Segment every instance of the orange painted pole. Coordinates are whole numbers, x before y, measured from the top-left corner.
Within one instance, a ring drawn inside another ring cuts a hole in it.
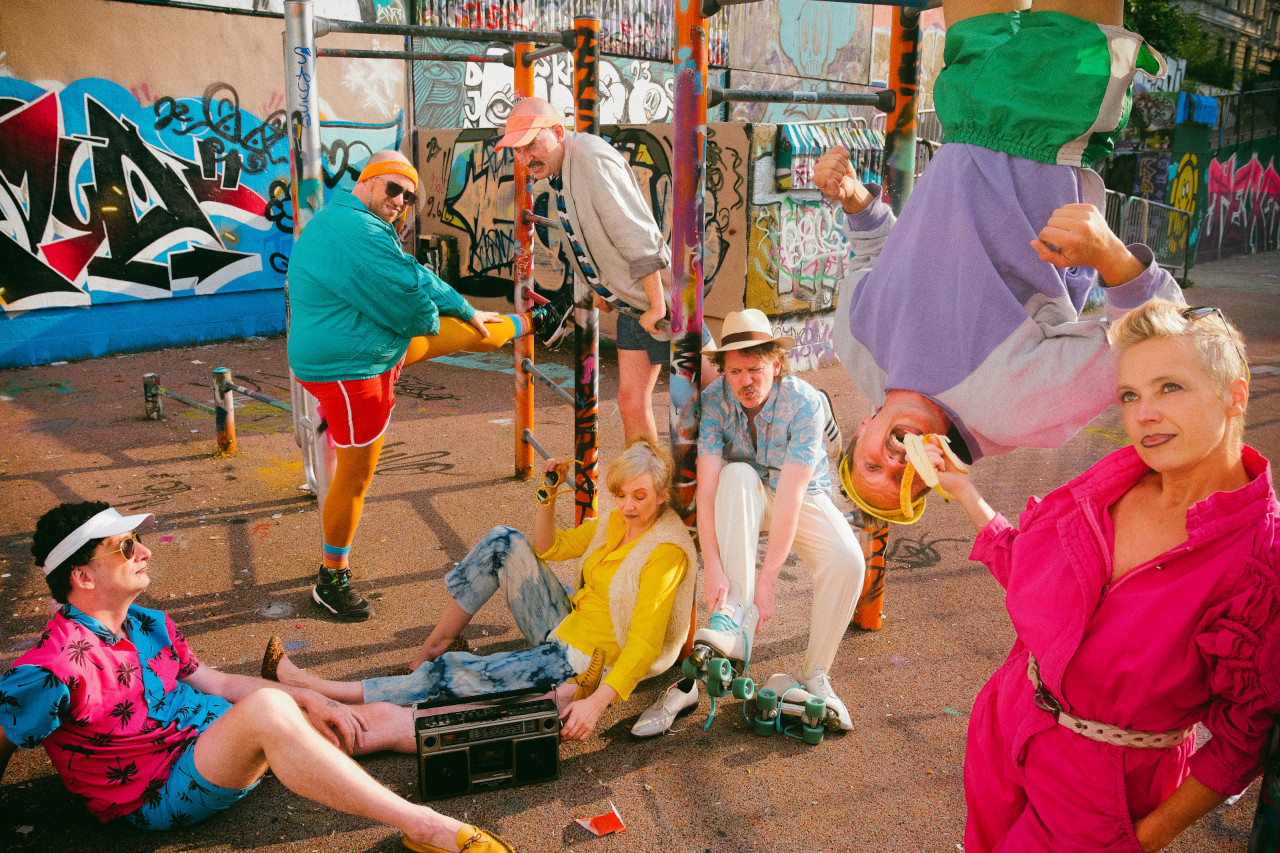
[[[673,208],[672,245],[672,348],[670,378],[670,435],[675,467],[676,508],[688,527],[696,527],[696,463],[700,408],[702,303],[704,276],[703,264],[705,239],[704,202],[706,172],[705,151],[708,96],[707,81],[708,62],[706,25],[699,0],[677,0],[674,13],[675,39],[675,95],[672,148]],[[689,634],[682,650],[682,659],[690,653],[697,624],[697,599],[695,595]]]
[[[888,202],[898,216],[914,187],[917,126],[919,10],[904,7],[896,10],[891,29],[890,44],[890,87],[896,96],[893,110],[887,115],[884,154],[884,185]]]
[[[524,294],[534,288],[533,261],[533,227],[524,219],[524,212],[532,210],[531,180],[524,165],[517,159],[514,164],[514,225],[517,248],[514,271],[514,312],[521,313],[528,311],[531,303]],[[534,395],[532,378],[522,365],[527,358],[533,364],[534,354],[533,335],[527,335],[514,339],[515,406],[514,410],[515,456],[515,477],[528,479],[532,469],[534,449],[524,438],[526,429],[532,436],[534,427]],[[533,43],[514,44],[514,86],[517,97],[532,97],[534,90],[534,63],[524,64],[523,56],[534,49]]]
[[[862,592],[854,614],[853,624],[864,630],[878,630],[882,627],[883,601],[886,573],[885,555],[888,535],[888,523],[877,519],[867,519],[862,531],[869,537],[864,550],[866,561],[866,570]]]

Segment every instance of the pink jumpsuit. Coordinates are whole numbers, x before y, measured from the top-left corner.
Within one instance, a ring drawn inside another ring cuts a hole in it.
[[[1008,658],[977,696],[970,725],[964,773],[967,806],[965,853],[992,851],[1139,851],[1133,824],[1169,796],[1189,773],[1222,796],[1239,794],[1258,773],[1261,747],[1272,718],[1280,706],[1280,512],[1266,459],[1245,446],[1243,460],[1252,482],[1237,491],[1211,495],[1188,511],[1188,541],[1109,584],[1114,539],[1109,508],[1148,470],[1131,446],[1112,454],[1041,501],[1031,500],[1017,530],[999,515],[978,536],[970,558],[985,563],[1007,591],[1007,608],[1018,637]],[[1037,657],[1044,686],[1074,716],[1129,729],[1163,733],[1204,723],[1213,737],[1197,752],[1193,735],[1176,748],[1140,749],[1095,742],[1063,727],[1036,704],[1027,672],[1028,653]]]

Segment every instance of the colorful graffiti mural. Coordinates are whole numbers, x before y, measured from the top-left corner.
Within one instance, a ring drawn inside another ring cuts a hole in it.
[[[1140,153],[1137,159],[1135,181],[1131,195],[1162,203],[1166,197],[1172,155],[1166,151]]]
[[[134,299],[150,299],[281,287],[292,242],[288,190],[288,152],[282,109],[261,120],[240,107],[236,89],[224,83],[212,83],[200,98],[161,97],[146,107],[118,84],[97,78],[82,79],[57,91],[12,78],[0,78],[0,288],[4,310],[80,306]],[[357,168],[373,151],[401,144],[400,116],[380,126],[331,122],[322,126],[328,187],[355,181]]]
[[[1198,155],[1189,152],[1181,155],[1175,171],[1171,165],[1170,169],[1174,174],[1168,188],[1168,204],[1189,214],[1188,220],[1171,219],[1170,251],[1175,255],[1184,251],[1188,244],[1194,247],[1198,242],[1199,226],[1197,214],[1197,196],[1200,190],[1201,178]]]
[[[503,125],[515,100],[512,70],[498,63],[451,62],[413,62],[416,124],[431,128],[494,128]],[[670,63],[602,56],[599,65],[598,97],[601,123],[610,124],[641,124],[671,121],[673,102],[673,72]],[[535,68],[535,94],[551,102],[569,118],[573,115],[573,60],[570,54],[559,54],[539,60]],[[421,49],[436,52],[461,53],[464,46],[439,40],[420,40]]]
[[[419,168],[425,202],[421,216],[423,230],[456,239],[459,259],[458,291],[474,297],[510,295],[514,261],[512,160],[506,151],[494,151],[495,134],[482,131],[440,131],[432,136],[421,135]],[[745,131],[740,126],[709,126],[707,160],[705,277],[709,288],[728,259],[734,235],[744,233],[746,204]],[[626,157],[669,241],[671,224],[671,139],[669,126],[604,127],[603,134]],[[556,292],[570,283],[570,266],[555,235],[537,225],[533,247],[536,288],[542,292]],[[552,195],[546,187],[534,185],[534,213],[549,216]]]
[[[814,314],[773,319],[775,334],[794,337],[796,344],[787,354],[793,371],[813,370],[838,361],[833,342],[835,314],[829,311],[822,314]]]
[[[1215,159],[1210,162],[1207,175],[1208,195],[1197,251],[1197,261],[1216,260],[1236,254],[1269,251],[1280,247],[1280,176],[1276,171],[1274,157],[1269,157],[1264,167],[1255,151],[1247,162],[1237,165],[1237,154],[1232,154],[1225,162]]]

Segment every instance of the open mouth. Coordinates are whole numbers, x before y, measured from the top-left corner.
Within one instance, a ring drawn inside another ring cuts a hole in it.
[[[899,425],[892,428],[885,442],[886,451],[890,454],[896,456],[898,460],[905,463],[906,457],[906,450],[902,440],[905,435],[909,434],[924,435],[923,431],[915,427],[904,425]]]

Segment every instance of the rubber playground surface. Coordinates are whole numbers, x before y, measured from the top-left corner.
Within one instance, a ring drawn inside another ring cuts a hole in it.
[[[240,450],[233,456],[216,456],[212,416],[164,399],[165,421],[143,420],[142,375],[155,371],[164,387],[202,402],[211,402],[210,370],[226,365],[241,383],[287,400],[285,340],[274,337],[0,372],[0,670],[34,643],[48,616],[48,589],[29,559],[30,533],[38,516],[62,500],[106,499],[122,510],[155,512],[151,587],[139,603],[169,611],[204,664],[255,675],[268,636],[279,633],[296,662],[332,678],[370,678],[406,661],[444,607],[443,575],[492,524],[531,527],[535,482],[514,480],[511,352],[423,363],[407,371],[397,388],[399,402],[352,553],[356,579],[377,612],[374,620],[352,626],[330,621],[310,602],[320,543],[316,502],[302,489],[301,460],[286,413],[241,397],[236,414]],[[964,807],[961,777],[968,717],[976,694],[1014,640],[999,587],[982,566],[967,560],[973,532],[960,509],[934,500],[924,522],[890,533],[883,630],[847,631],[831,677],[854,717],[855,730],[810,746],[795,738],[753,735],[737,699],[722,700],[707,731],[708,698],[666,736],[643,742],[630,737],[630,725],[678,673],[643,682],[629,701],[609,708],[589,742],[562,744],[558,781],[444,800],[436,808],[503,835],[521,850],[640,851],[956,851],[963,837]],[[42,749],[15,754],[0,786],[0,849],[146,851],[401,850],[398,831],[302,800],[269,776],[253,794],[228,812],[190,828],[158,834],[96,821],[64,790]],[[1187,302],[1220,306],[1247,335],[1254,378],[1246,441],[1280,461],[1280,256],[1274,253],[1197,266]],[[1009,516],[1127,441],[1114,407],[1058,451],[1025,450],[979,463],[975,476],[989,503]],[[759,682],[800,667],[806,640],[810,590],[807,569],[793,559],[779,584],[779,615],[758,632],[750,674]],[[1181,851],[1243,851],[1256,802],[1257,782],[1238,803],[1217,809],[1169,849]],[[480,612],[465,635],[477,653],[513,648],[523,640],[497,601]],[[830,392],[846,436],[869,407],[836,364],[803,377]],[[572,446],[572,411],[544,389],[538,392],[536,435],[544,445],[568,455]],[[601,380],[601,459],[606,462],[621,446],[616,364],[607,357]],[[373,776],[416,802],[417,770],[414,757],[388,754],[361,760]],[[573,821],[608,812],[612,803],[626,825],[625,833],[596,837]],[[538,358],[571,385],[568,349]],[[572,523],[571,501],[560,499],[561,524]],[[654,407],[666,411],[665,377]]]

